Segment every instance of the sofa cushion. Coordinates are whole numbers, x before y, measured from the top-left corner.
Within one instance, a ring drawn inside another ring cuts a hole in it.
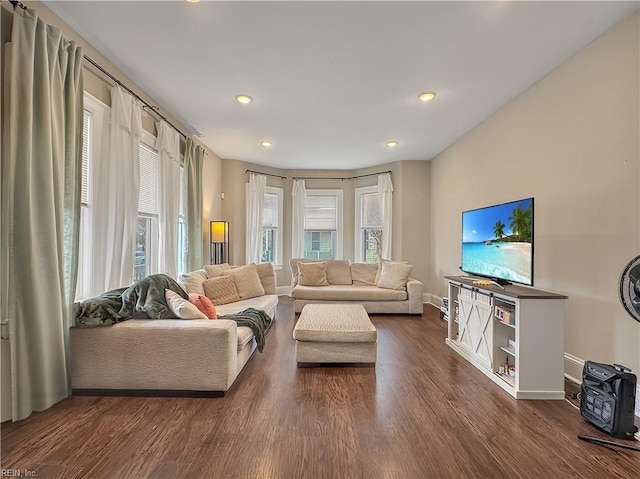
[[[217,319],[217,314],[215,306],[209,298],[204,295],[193,293],[189,293],[189,301],[195,305],[200,311],[206,315],[208,319]]]
[[[214,305],[221,305],[241,300],[237,290],[235,281],[233,277],[221,276],[220,277],[210,278],[206,280],[203,284],[205,295],[212,301]]]
[[[205,271],[207,278],[212,278],[216,277],[221,276],[223,272],[229,270],[230,266],[227,262],[222,264],[210,265],[204,265],[203,268]]]
[[[254,337],[252,330],[248,327],[244,326],[239,326],[237,329],[237,350],[239,351],[243,349]]]
[[[329,284],[327,278],[326,272],[327,264],[326,262],[318,262],[308,263],[298,262],[298,268],[299,272],[298,283],[305,286],[325,286]]]
[[[375,281],[378,268],[378,263],[351,263],[351,272],[352,280],[354,285],[375,285]]]
[[[169,289],[165,289],[165,298],[168,306],[178,319],[208,319],[206,315],[200,311],[197,307],[188,300],[184,299],[180,295]]]
[[[265,291],[262,285],[255,263],[249,263],[249,264],[239,267],[223,271],[222,275],[225,276],[234,278],[236,286],[240,299],[247,299],[264,295]]]
[[[272,263],[261,263],[256,265],[260,281],[264,289],[265,294],[276,294],[276,283],[274,271]]]
[[[184,289],[187,294],[194,293],[201,295],[205,294],[202,284],[207,278],[207,274],[205,269],[200,269],[192,272],[179,274],[177,279],[177,283]]]
[[[258,297],[239,301],[222,305],[217,305],[216,309],[219,319],[223,315],[238,313],[248,308],[253,308],[265,311],[271,318],[275,317],[278,301],[278,295],[265,295]]]
[[[295,299],[334,301],[403,301],[407,299],[407,292],[404,291],[380,288],[373,286],[341,285],[331,285],[320,287],[297,285],[292,291],[291,296]]]
[[[412,265],[404,263],[388,261],[383,261],[381,265],[379,278],[376,284],[377,287],[381,288],[397,290],[405,290],[408,279],[413,267]]]
[[[352,283],[351,264],[349,260],[328,260],[326,272],[328,283],[334,285],[351,285]]]

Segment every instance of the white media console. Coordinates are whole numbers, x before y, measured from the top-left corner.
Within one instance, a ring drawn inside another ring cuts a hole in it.
[[[494,284],[484,285],[474,284],[474,279],[460,276],[444,276],[448,283],[449,304],[447,345],[464,357],[516,399],[564,399],[564,307],[567,296],[516,285],[499,286]]]

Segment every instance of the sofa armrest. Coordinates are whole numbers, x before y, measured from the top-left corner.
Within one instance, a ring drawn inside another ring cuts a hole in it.
[[[70,334],[71,348],[71,372],[73,389],[139,389],[209,391],[227,391],[238,374],[237,343],[237,322],[230,320],[171,320],[129,320],[109,326],[90,328],[71,328]]]
[[[421,281],[411,278],[407,282],[407,292],[409,304],[409,314],[423,314],[423,284]]]

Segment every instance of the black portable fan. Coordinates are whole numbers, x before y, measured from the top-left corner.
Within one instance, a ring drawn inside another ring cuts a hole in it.
[[[640,256],[637,256],[629,262],[627,266],[623,270],[619,282],[619,297],[622,304],[625,309],[631,317],[640,322]]]

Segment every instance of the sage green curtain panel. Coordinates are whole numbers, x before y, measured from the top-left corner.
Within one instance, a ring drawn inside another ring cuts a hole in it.
[[[204,151],[192,138],[187,138],[184,159],[184,169],[183,176],[185,184],[183,190],[185,197],[183,203],[185,210],[185,221],[187,228],[186,252],[182,252],[187,256],[184,263],[186,266],[186,271],[193,271],[202,268],[203,263],[202,252],[202,222],[203,210],[202,205],[203,201],[202,178]]]
[[[14,10],[11,42],[7,57],[5,89],[5,120],[3,125],[2,204],[2,223],[3,273],[7,279],[6,292],[3,296],[3,310],[8,316],[11,356],[12,394],[12,417],[14,421],[27,417],[34,411],[41,411],[68,396],[68,333],[77,272],[81,178],[82,134],[83,119],[82,50],[78,45],[63,38],[59,30],[42,22],[34,10]]]

